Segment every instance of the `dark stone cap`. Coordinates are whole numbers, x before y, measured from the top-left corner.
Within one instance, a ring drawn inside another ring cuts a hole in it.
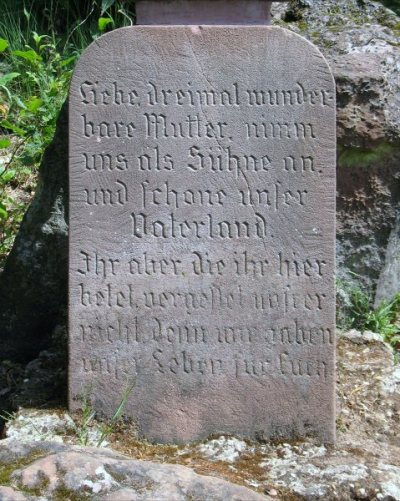
[[[136,6],[137,24],[142,25],[185,25],[202,24],[227,25],[232,24],[249,25],[262,25],[269,24],[270,16],[271,1],[263,0],[136,0]]]

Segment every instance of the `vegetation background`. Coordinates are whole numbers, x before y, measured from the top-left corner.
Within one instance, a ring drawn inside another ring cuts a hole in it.
[[[21,220],[34,193],[38,170],[45,148],[52,140],[58,115],[67,96],[70,79],[74,65],[81,52],[95,39],[108,30],[133,24],[135,20],[134,6],[130,3],[111,0],[41,0],[37,1],[3,0],[0,15],[0,269],[4,263],[11,248]]]
[[[120,27],[135,24],[134,0],[2,0],[0,15],[0,271],[12,246],[22,218],[35,192],[38,169],[45,149],[52,140],[58,115],[67,96],[70,78],[76,61],[82,51],[94,40],[105,32]],[[356,276],[352,284],[338,283],[338,322],[341,327],[379,332],[396,348],[400,347],[399,321],[400,305],[400,294],[372,309],[372,291],[364,290],[358,285]],[[400,0],[381,0],[385,6],[400,14]],[[358,0],[361,6],[365,0]]]

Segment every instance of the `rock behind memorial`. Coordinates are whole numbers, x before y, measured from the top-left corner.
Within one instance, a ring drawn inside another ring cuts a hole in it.
[[[0,278],[0,334],[1,338],[0,359],[8,359],[19,362],[26,362],[37,356],[39,351],[49,346],[52,334],[57,324],[65,324],[67,300],[67,255],[68,227],[67,223],[68,209],[68,107],[64,105],[59,117],[54,139],[45,152],[40,169],[38,185],[35,198],[24,217],[20,230]]]
[[[275,22],[281,23],[306,37],[319,47],[329,62],[335,77],[337,88],[338,180],[337,246],[338,274],[347,281],[352,278],[348,271],[358,274],[357,280],[374,287],[379,282],[377,299],[392,298],[394,293],[400,289],[399,268],[399,258],[390,248],[386,251],[389,242],[397,239],[396,218],[400,201],[400,180],[398,167],[400,160],[400,52],[398,44],[399,16],[384,7],[381,2],[350,0],[327,1],[323,0],[307,0],[274,5]]]
[[[151,27],[140,26],[113,31],[96,41],[81,58],[74,73],[70,95],[70,408],[77,409],[87,388],[91,388],[93,405],[97,411],[111,417],[125,389],[133,379],[135,387],[127,399],[125,413],[136,420],[142,435],[153,441],[181,443],[206,437],[214,433],[232,433],[254,438],[294,438],[313,436],[328,442],[334,441],[335,321],[334,270],[335,214],[335,91],[332,73],[320,52],[305,39],[278,27],[199,26]]]

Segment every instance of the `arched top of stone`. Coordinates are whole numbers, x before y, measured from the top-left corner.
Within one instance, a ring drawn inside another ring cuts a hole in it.
[[[304,81],[318,81],[331,90],[335,88],[334,78],[327,62],[320,50],[305,38],[291,31],[275,26],[131,26],[109,32],[96,39],[82,54],[75,68],[71,88],[88,73],[105,76],[111,67],[113,72],[124,69],[134,58],[137,71],[137,80],[145,71],[146,77],[153,69],[155,74],[167,74],[171,71],[182,69],[188,61],[198,66],[199,73],[203,73],[205,80],[210,74],[217,75],[220,69],[225,75],[228,68],[235,65],[235,56],[240,59],[244,68],[248,66],[251,70],[248,75],[257,78],[257,70],[266,58],[272,58],[277,62],[272,76],[282,82],[287,74],[295,74]],[[165,65],[156,65],[147,58],[158,54]],[[332,100],[330,108],[335,109],[335,101]],[[250,52],[246,40],[252,43]],[[215,51],[210,50],[214,43]],[[120,65],[115,68],[116,60]]]

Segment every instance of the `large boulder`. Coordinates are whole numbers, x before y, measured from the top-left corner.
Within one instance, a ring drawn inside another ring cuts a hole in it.
[[[399,36],[400,18],[380,3],[366,0],[296,0],[283,5],[274,4],[275,22],[301,34],[318,46],[327,59],[334,74],[337,86],[338,185],[337,206],[337,247],[338,275],[349,280],[349,271],[358,274],[363,283],[373,288],[380,279],[380,299],[400,289],[400,281],[392,282],[386,293],[384,278],[380,278],[387,259],[394,261],[393,253],[386,251],[391,232],[395,230],[396,217],[400,206],[400,58]]]
[[[383,269],[380,275],[376,290],[375,301],[375,305],[378,306],[382,300],[389,300],[399,292],[400,276],[400,214],[398,214],[395,225],[391,232],[386,251],[385,264]]]
[[[68,253],[68,112],[65,104],[60,114],[57,127],[53,141],[46,151],[40,168],[38,184],[35,198],[24,217],[20,230],[0,278],[0,334],[1,338],[0,359],[8,359],[19,362],[26,362],[33,359],[42,350],[49,345],[51,336],[57,324],[66,322],[68,270],[67,257]]]
[[[21,500],[83,499],[103,501],[185,501],[189,500],[204,501],[212,500],[217,501],[266,501],[271,498],[255,492],[245,487],[233,484],[221,479],[199,475],[185,466],[160,464],[130,459],[115,452],[107,450],[45,443],[41,447],[36,444],[20,446],[5,441],[0,446],[0,456],[11,471],[17,465],[4,481],[9,484],[0,488],[0,499]],[[28,490],[29,496],[23,496]],[[18,468],[18,459],[21,464]]]

